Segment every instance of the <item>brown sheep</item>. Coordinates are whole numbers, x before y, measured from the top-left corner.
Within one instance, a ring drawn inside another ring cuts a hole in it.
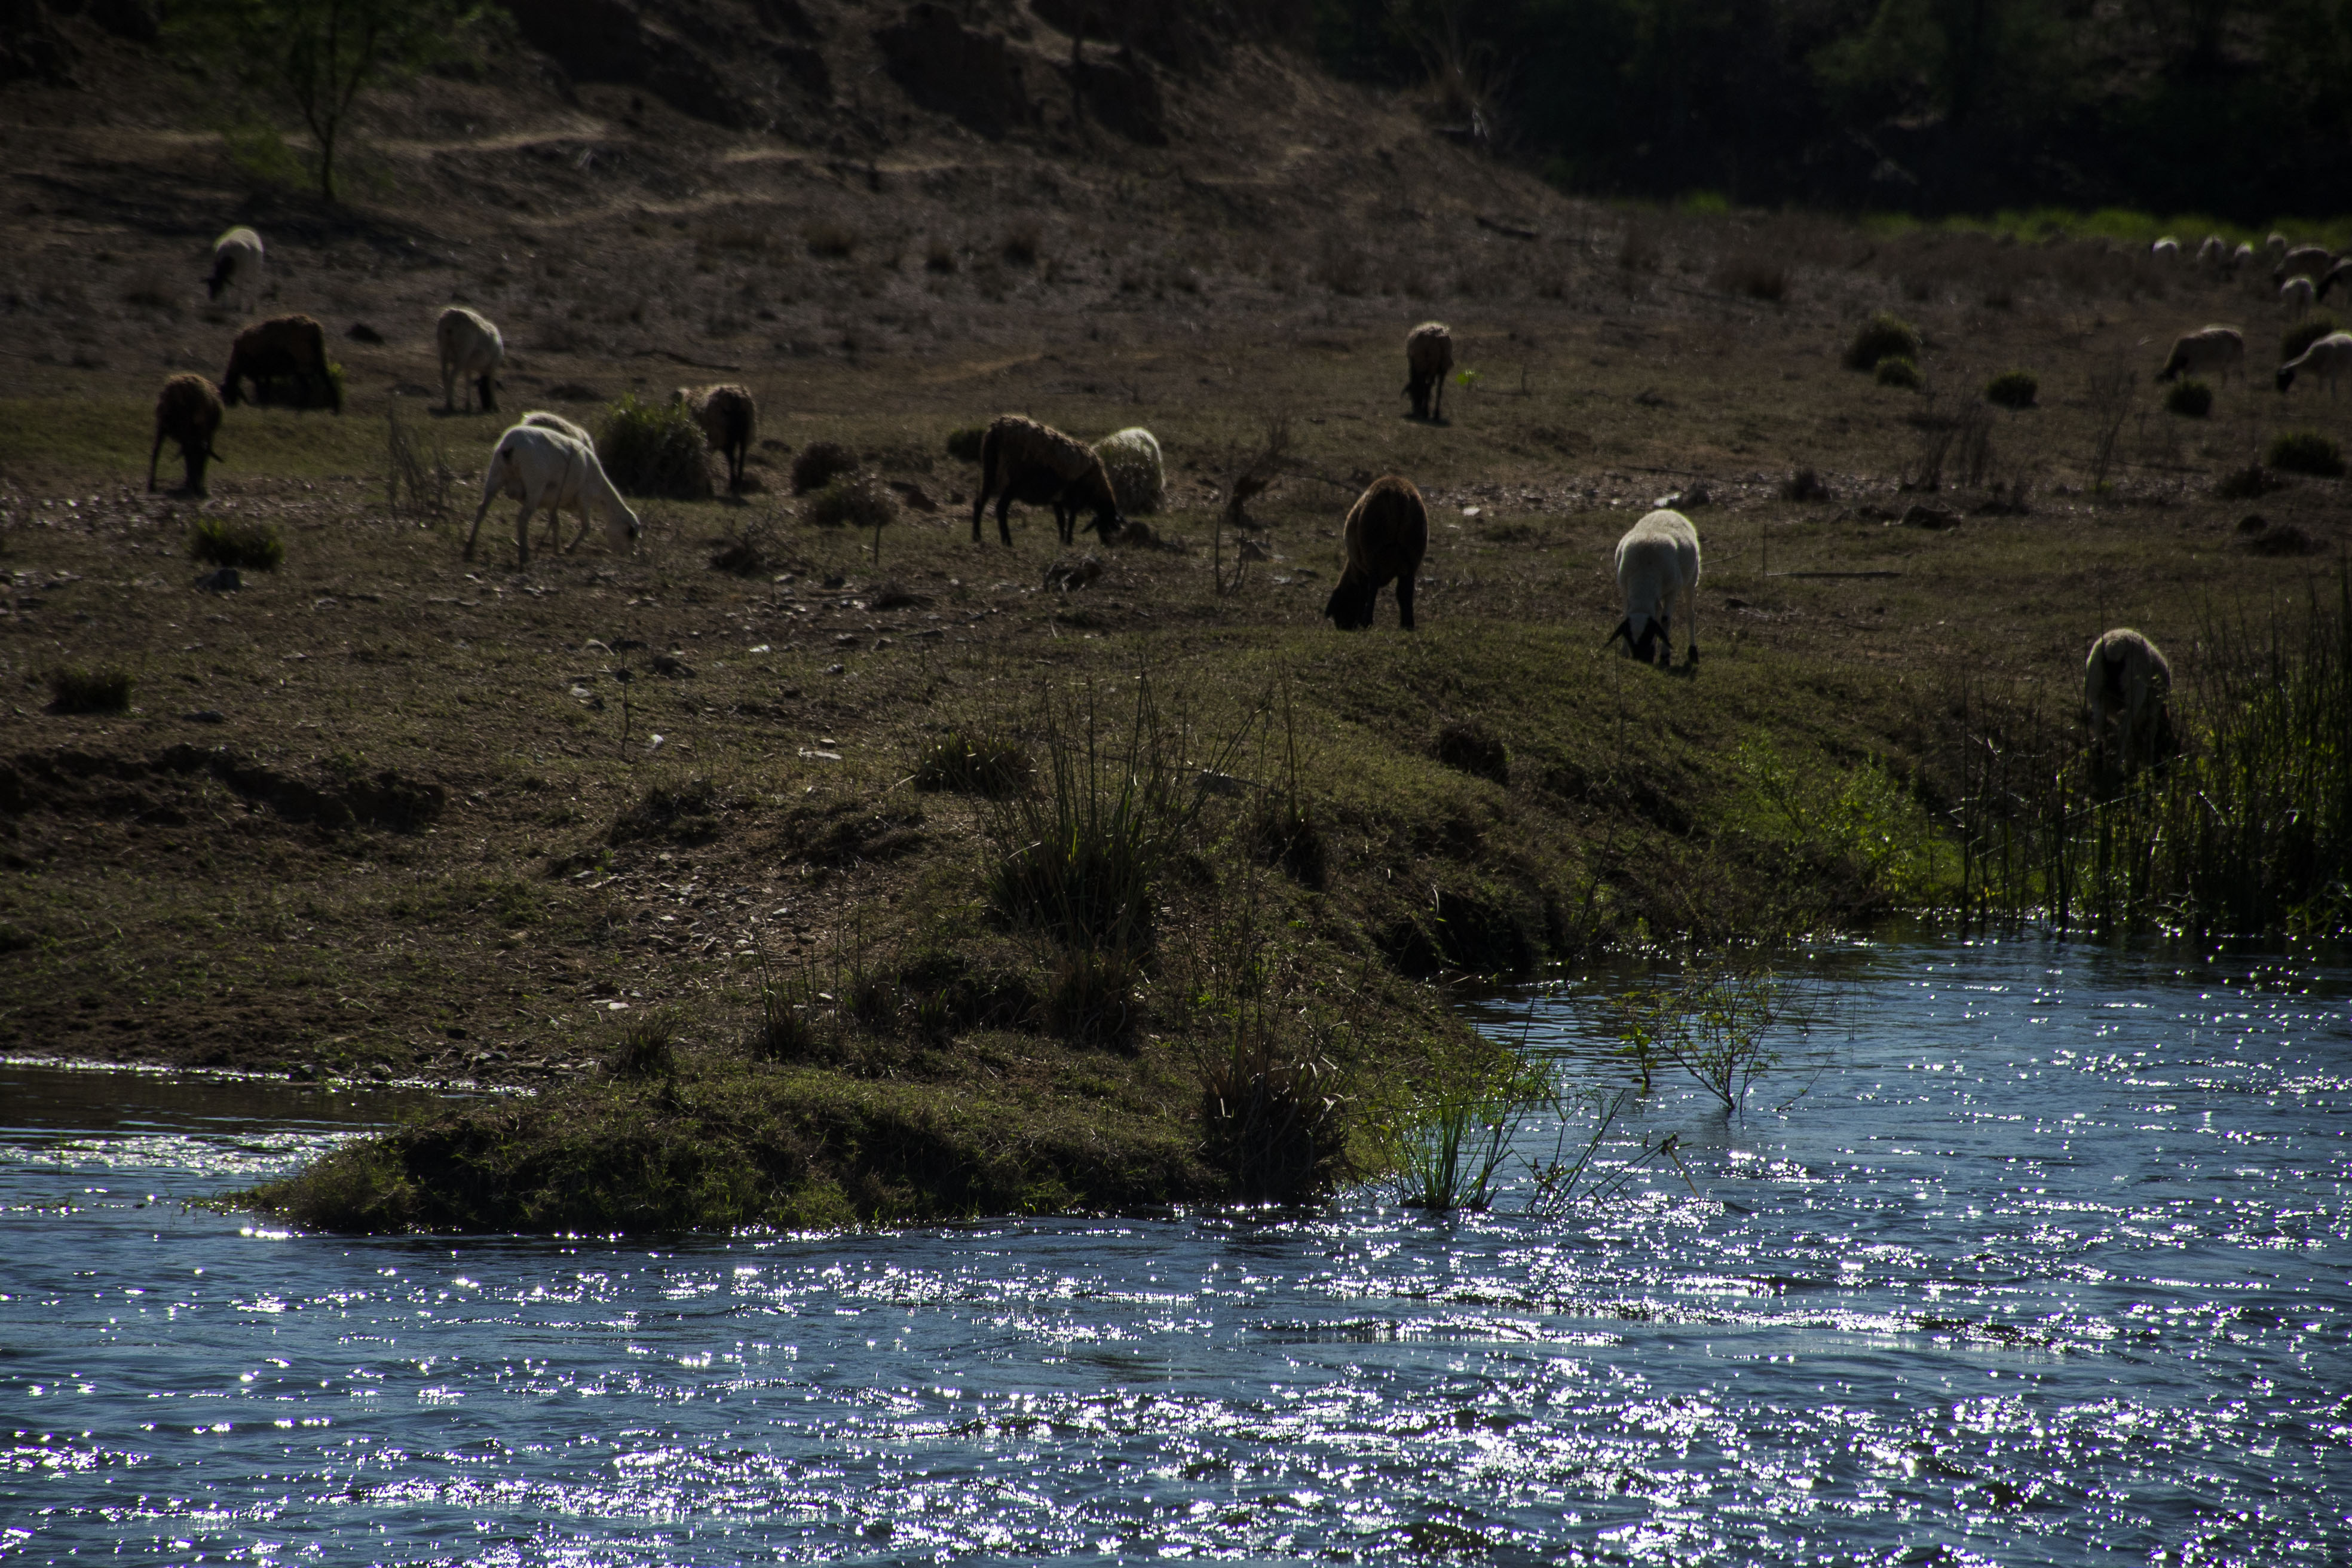
[[[1125,526],[1107,469],[1090,447],[1060,431],[1022,416],[1006,415],[994,419],[983,436],[981,453],[982,480],[972,512],[972,542],[980,543],[982,511],[992,494],[1000,495],[997,514],[1002,542],[1010,547],[1009,508],[1016,500],[1028,505],[1050,505],[1054,510],[1061,543],[1073,543],[1080,510],[1093,509],[1092,526],[1106,544],[1116,538]]]
[[[1424,500],[1410,480],[1391,474],[1374,480],[1353,506],[1344,524],[1344,570],[1323,612],[1342,631],[1361,629],[1372,624],[1378,592],[1393,579],[1402,629],[1414,629],[1413,586],[1428,546],[1429,522]]]
[[[1454,364],[1453,344],[1449,327],[1433,321],[1415,327],[1407,338],[1407,351],[1410,378],[1405,391],[1412,400],[1413,417],[1441,421],[1444,384]]]
[[[257,403],[267,381],[291,376],[298,383],[302,406],[312,406],[322,396],[334,414],[341,414],[341,389],[330,371],[323,330],[314,318],[298,314],[272,318],[245,328],[235,340],[229,366],[220,384],[225,401],[233,407],[240,402],[240,381],[251,378]]]
[[[2171,677],[2168,663],[2151,641],[2134,629],[2117,628],[2104,633],[2093,645],[2085,666],[2085,696],[2090,729],[2090,753],[2095,791],[2105,797],[2142,770],[2162,764],[2178,748],[2168,708]]]
[[[729,467],[729,489],[731,493],[741,489],[744,464],[756,433],[757,404],[750,389],[736,384],[720,384],[698,389],[680,387],[674,392],[672,403],[687,407],[704,432],[709,447],[722,454]]]
[[[162,446],[168,437],[179,446],[184,468],[184,489],[194,496],[205,496],[205,475],[207,460],[221,460],[212,443],[223,419],[223,403],[213,384],[199,374],[181,373],[166,379],[156,404],[154,437],[147,489],[152,493],[156,489],[156,471]]]

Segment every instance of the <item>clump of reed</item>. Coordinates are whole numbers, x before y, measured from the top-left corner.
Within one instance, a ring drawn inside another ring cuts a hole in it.
[[[201,563],[249,570],[276,571],[282,563],[285,552],[283,540],[276,525],[264,522],[238,522],[216,517],[199,517],[189,531],[187,548],[192,558]]]
[[[1025,787],[1033,767],[1026,751],[1019,742],[1010,737],[952,730],[929,742],[919,754],[912,778],[918,790],[971,795],[991,799],[1003,799]]]

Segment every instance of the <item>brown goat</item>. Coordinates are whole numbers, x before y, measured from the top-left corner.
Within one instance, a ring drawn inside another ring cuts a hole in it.
[[[1405,391],[1412,400],[1413,417],[1441,421],[1444,384],[1454,364],[1453,343],[1449,327],[1431,321],[1414,328],[1407,340],[1409,382]]]
[[[1009,509],[1013,502],[1053,507],[1062,544],[1074,542],[1078,511],[1091,507],[1095,515],[1091,525],[1105,542],[1112,542],[1125,527],[1107,470],[1090,447],[1060,431],[1022,416],[1005,415],[994,419],[982,437],[981,458],[982,478],[972,512],[972,542],[980,543],[982,515],[991,494],[1000,495],[997,516],[1003,543],[1010,546]]]
[[[147,489],[151,493],[156,489],[156,471],[162,446],[168,437],[178,445],[184,463],[184,490],[204,497],[206,461],[220,459],[212,444],[223,419],[223,403],[213,384],[199,374],[183,373],[170,376],[163,384],[156,405],[154,437]]]
[[[273,318],[247,327],[236,338],[228,368],[221,382],[222,395],[231,407],[241,402],[240,381],[251,378],[257,403],[268,381],[289,377],[297,381],[301,406],[315,406],[321,399],[339,416],[341,411],[341,392],[329,367],[323,329],[312,316],[296,314]]]
[[[680,387],[674,392],[673,403],[686,406],[702,429],[709,447],[721,453],[728,464],[730,492],[741,489],[744,465],[756,433],[757,406],[752,393],[739,384],[720,384],[698,389]]]
[[[1393,579],[1402,629],[1414,629],[1413,585],[1427,548],[1429,529],[1427,509],[1417,489],[1404,477],[1391,475],[1377,479],[1356,501],[1344,524],[1344,570],[1323,611],[1340,630],[1360,630],[1372,624],[1378,592]]]

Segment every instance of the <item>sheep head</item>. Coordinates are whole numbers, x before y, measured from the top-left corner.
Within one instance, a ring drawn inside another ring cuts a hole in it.
[[[1368,577],[1350,573],[1343,575],[1328,597],[1323,614],[1334,622],[1337,628],[1345,632],[1364,629],[1371,625],[1377,592]]]

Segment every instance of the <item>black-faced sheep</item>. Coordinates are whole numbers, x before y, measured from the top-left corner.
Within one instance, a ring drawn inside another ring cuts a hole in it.
[[[305,405],[323,398],[336,414],[341,413],[341,391],[330,371],[323,330],[314,318],[298,314],[272,318],[245,328],[235,341],[227,370],[221,382],[221,392],[226,404],[235,407],[241,399],[240,381],[251,378],[257,400],[266,381],[289,376],[297,381]]]
[[[2276,374],[2275,384],[2280,393],[2285,393],[2300,373],[2326,383],[2331,397],[2336,396],[2338,381],[2352,370],[2352,333],[2336,332],[2315,341],[2297,358],[2282,365]]]
[[[739,384],[721,384],[697,389],[680,386],[673,393],[673,403],[687,408],[702,429],[709,447],[720,452],[728,464],[730,492],[741,489],[744,464],[756,434],[757,407],[752,393]]]
[[[2210,326],[2178,337],[2162,369],[2158,374],[2157,380],[2169,382],[2185,374],[2196,377],[2215,376],[2225,380],[2242,370],[2244,349],[2242,334],[2235,329],[2223,326]]]
[[[2177,747],[2168,707],[2171,676],[2168,662],[2149,639],[2134,629],[2116,628],[2102,634],[2092,646],[2085,668],[2085,698],[2090,727],[2090,753],[2095,787],[2104,795],[2145,768],[2157,766],[2172,755]]]
[[[219,460],[212,444],[223,419],[223,405],[217,391],[205,377],[183,372],[166,379],[156,404],[154,437],[147,488],[152,493],[156,489],[156,471],[162,446],[168,437],[179,446],[184,468],[184,489],[196,496],[205,495],[205,476],[207,460]]]
[[[266,255],[262,240],[256,230],[246,226],[236,226],[224,233],[214,245],[212,271],[207,281],[207,298],[216,302],[224,292],[234,289],[247,296],[248,304],[257,300]]]
[[[481,315],[462,306],[449,306],[439,315],[435,332],[446,411],[455,412],[454,387],[460,376],[467,380],[472,392],[478,393],[482,411],[496,412],[495,374],[504,359],[502,336],[496,325]]]
[[[1427,550],[1429,525],[1426,507],[1417,489],[1405,478],[1392,475],[1377,479],[1351,507],[1344,527],[1344,563],[1341,576],[1328,598],[1323,614],[1345,632],[1371,626],[1380,588],[1394,581],[1402,629],[1414,629],[1413,595],[1418,571]]]
[[[1088,508],[1095,512],[1091,525],[1106,543],[1116,538],[1125,525],[1108,471],[1088,446],[1026,416],[1007,415],[995,418],[983,436],[981,453],[982,480],[972,511],[972,542],[980,542],[982,514],[992,494],[999,496],[997,516],[1002,542],[1010,546],[1009,509],[1013,502],[1052,506],[1062,544],[1074,542],[1078,513]]]
[[[612,550],[633,550],[643,531],[638,519],[606,477],[592,447],[547,426],[518,425],[502,434],[485,474],[482,498],[464,550],[465,558],[471,561],[481,522],[492,502],[502,494],[522,502],[517,520],[518,565],[529,564],[529,523],[533,511],[543,506],[551,512],[577,508],[582,524],[566,551],[576,550],[591,525],[593,513],[603,513]]]
[[[1656,660],[1662,667],[1672,663],[1672,621],[1678,604],[1688,620],[1687,661],[1696,664],[1698,656],[1696,641],[1696,590],[1701,569],[1701,547],[1694,525],[1679,512],[1664,509],[1648,513],[1621,537],[1615,551],[1615,570],[1626,612],[1607,641],[1622,638],[1631,656],[1651,662],[1654,639],[1657,646]]]
[[[1404,393],[1411,398],[1413,417],[1433,420],[1441,419],[1444,384],[1454,365],[1453,343],[1450,330],[1444,322],[1429,321],[1415,327],[1409,334],[1406,345],[1410,377]]]

